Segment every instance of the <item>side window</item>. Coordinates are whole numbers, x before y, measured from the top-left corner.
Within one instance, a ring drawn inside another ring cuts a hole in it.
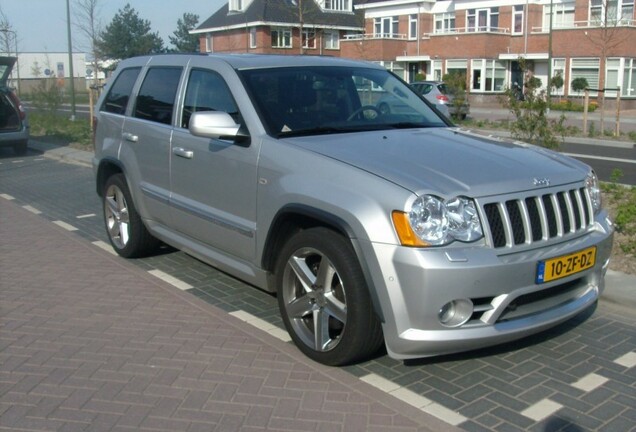
[[[175,97],[183,68],[165,67],[156,67],[148,70],[138,94],[133,116],[137,118],[143,119],[165,124],[171,124],[175,101]]]
[[[103,111],[116,114],[125,114],[126,108],[134,85],[140,72],[141,68],[130,68],[122,71],[117,77],[115,81],[112,85],[106,97],[100,110]]]
[[[180,123],[183,128],[188,128],[190,118],[193,113],[201,111],[219,111],[226,112],[232,115],[237,122],[238,109],[229,89],[223,78],[217,73],[212,71],[193,69],[189,78],[185,96],[182,118]]]

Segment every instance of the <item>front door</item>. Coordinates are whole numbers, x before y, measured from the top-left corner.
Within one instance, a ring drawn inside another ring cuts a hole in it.
[[[221,111],[230,113],[238,124],[242,121],[237,105],[222,75],[208,68],[197,68],[195,59],[194,66],[189,71],[180,124],[174,131],[171,154],[171,202],[173,219],[178,230],[192,240],[206,245],[209,254],[209,246],[244,260],[252,260],[255,252],[257,150],[256,145],[242,145],[229,140],[194,137],[187,128],[191,114],[198,111]],[[213,259],[223,260],[220,254]]]

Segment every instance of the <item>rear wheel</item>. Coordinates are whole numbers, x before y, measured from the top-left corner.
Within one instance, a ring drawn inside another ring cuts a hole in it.
[[[319,227],[302,231],[292,237],[283,248],[276,269],[279,308],[287,330],[298,348],[315,361],[329,365],[344,365],[368,357],[378,350],[383,341],[380,321],[374,312],[366,283],[356,256],[349,240],[331,230]]]
[[[103,195],[103,203],[104,219],[109,240],[116,252],[123,257],[130,258],[146,256],[155,251],[160,242],[149,233],[136,210],[124,176],[120,174],[115,174],[108,178],[105,185]]]

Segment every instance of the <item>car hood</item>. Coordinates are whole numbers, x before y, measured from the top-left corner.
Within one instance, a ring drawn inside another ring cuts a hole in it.
[[[430,128],[426,129],[415,129],[365,132],[353,134],[324,135],[289,139],[292,144],[348,164],[382,177],[417,194],[432,193],[447,197],[464,195],[476,198],[535,189],[535,183],[545,186],[547,181],[551,186],[582,181],[589,169],[585,164],[549,150],[520,142],[486,137],[459,128]]]
[[[0,58],[0,86],[6,86],[7,80],[15,63],[17,59],[14,57],[8,57],[4,56]]]

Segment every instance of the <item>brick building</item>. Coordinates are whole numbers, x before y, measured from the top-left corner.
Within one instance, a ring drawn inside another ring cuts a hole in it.
[[[200,34],[200,51],[205,52],[235,52],[325,55],[340,56],[340,40],[352,34],[361,34],[364,30],[364,17],[362,12],[354,12],[352,0],[227,0],[229,1],[191,33]]]
[[[359,0],[352,4],[350,0],[229,0],[228,4],[224,6],[195,30],[201,37],[201,51],[325,54],[379,62],[408,81],[413,81],[418,73],[429,79],[440,79],[448,72],[465,72],[472,100],[490,101],[516,82],[523,83],[524,78],[519,67],[519,57],[524,58],[533,74],[546,86],[549,76],[562,75],[565,84],[561,89],[550,89],[554,96],[576,96],[570,85],[574,78],[585,77],[591,88],[605,87],[609,105],[616,99],[619,86],[623,108],[636,108],[636,22],[634,0]]]

